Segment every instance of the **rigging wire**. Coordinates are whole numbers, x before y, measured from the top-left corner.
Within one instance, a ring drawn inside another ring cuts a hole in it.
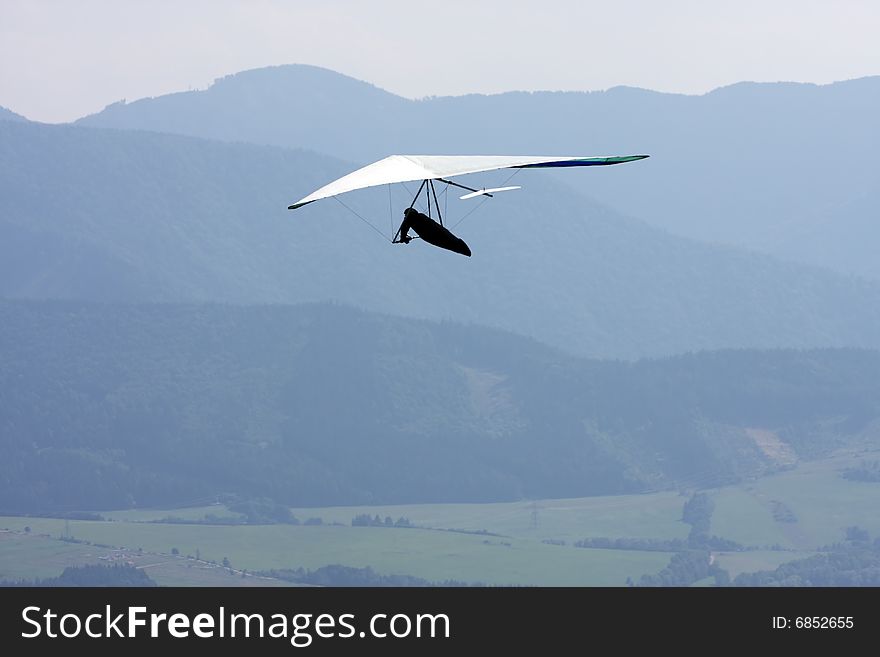
[[[362,216],[342,201],[336,196],[331,197],[336,199],[339,203],[371,228],[382,237],[383,240],[390,241],[385,234],[369,221]]]
[[[456,228],[460,224],[468,217],[480,208],[485,202],[489,200],[490,196],[484,196],[480,203],[469,211],[450,228],[452,229]],[[516,175],[523,169],[520,168],[516,168],[511,175],[506,178],[501,184],[500,186],[504,186]]]
[[[405,182],[400,183],[405,190],[407,192],[408,196],[413,196],[413,194],[410,188]],[[416,202],[418,202],[418,198],[417,197]]]
[[[388,190],[389,210],[390,230],[390,234],[394,235],[395,230],[394,225],[393,209],[391,183],[387,185]]]
[[[346,209],[366,224],[383,238],[383,240],[393,242],[393,238],[389,238],[371,222],[357,212],[336,196],[334,194],[333,198],[338,202]],[[450,229],[454,229],[472,214],[482,207],[485,202],[489,200],[490,196],[484,196],[480,203],[463,215]],[[393,201],[392,198],[391,183],[388,184],[389,204],[389,216],[391,223],[391,232],[394,233]],[[444,215],[448,216],[448,196],[449,184],[448,181],[441,194],[444,198]],[[504,186],[516,175],[522,170],[517,167],[499,186]],[[413,194],[404,181],[400,183],[409,194]],[[428,195],[428,211],[430,214],[430,196]],[[435,204],[436,202],[436,191],[435,193]]]

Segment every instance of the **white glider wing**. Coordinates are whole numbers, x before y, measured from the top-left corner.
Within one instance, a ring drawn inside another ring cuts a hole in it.
[[[645,159],[647,155],[575,157],[545,156],[470,156],[392,155],[381,160],[350,173],[324,186],[288,207],[288,209],[296,209],[309,203],[359,189],[388,184],[424,180],[433,180],[508,168],[550,168],[611,165]]]

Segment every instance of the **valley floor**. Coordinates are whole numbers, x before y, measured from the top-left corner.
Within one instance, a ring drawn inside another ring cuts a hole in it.
[[[128,563],[144,570],[160,585],[197,586],[242,586],[291,585],[272,573],[339,565],[357,569],[370,568],[377,576],[401,575],[432,583],[545,586],[622,586],[665,569],[675,551],[667,546],[687,540],[691,527],[682,520],[683,507],[694,491],[554,500],[533,500],[488,504],[448,504],[307,508],[292,509],[299,524],[239,524],[242,516],[219,505],[193,508],[99,512],[102,521],[35,517],[0,517],[0,579],[9,582],[55,577],[68,565]],[[856,527],[874,537],[880,535],[880,483],[849,480],[840,474],[858,460],[877,458],[875,453],[847,453],[820,461],[801,463],[790,471],[706,492],[714,503],[709,534],[738,543],[741,549],[712,551],[709,559],[731,575],[778,568],[780,564],[818,554],[845,540],[848,528]],[[575,545],[586,539],[627,539],[626,549],[586,548]]]

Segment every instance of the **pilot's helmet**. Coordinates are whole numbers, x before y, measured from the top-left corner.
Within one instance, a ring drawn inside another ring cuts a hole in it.
[[[412,213],[416,213],[417,211],[414,207],[409,207],[404,210],[404,216],[407,217]]]

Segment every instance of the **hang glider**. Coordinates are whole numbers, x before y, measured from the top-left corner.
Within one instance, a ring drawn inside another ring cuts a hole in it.
[[[386,158],[355,171],[324,186],[288,207],[292,210],[316,201],[359,189],[395,183],[430,180],[437,180],[470,174],[502,169],[547,168],[613,165],[644,159],[646,155],[585,157],[509,156],[448,156],[392,155]],[[469,189],[473,193],[479,190]]]
[[[324,186],[289,206],[290,211],[317,201],[357,190],[384,185],[421,181],[421,185],[410,207],[414,206],[424,189],[427,197],[428,215],[430,219],[432,195],[441,230],[439,242],[425,238],[416,225],[412,226],[420,237],[435,245],[469,255],[471,251],[465,246],[466,254],[462,249],[449,247],[443,231],[462,244],[461,240],[455,237],[444,227],[433,180],[469,191],[460,198],[464,200],[481,196],[490,197],[499,192],[520,189],[520,186],[502,186],[479,189],[467,186],[449,179],[460,176],[505,169],[558,168],[614,165],[645,159],[647,155],[572,157],[550,156],[498,156],[392,155],[346,175]],[[402,224],[392,243],[409,243],[404,230],[401,238]]]

